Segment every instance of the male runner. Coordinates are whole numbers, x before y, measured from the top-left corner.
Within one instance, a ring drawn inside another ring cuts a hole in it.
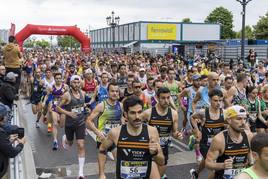
[[[128,120],[127,124],[111,129],[106,139],[102,143],[99,149],[100,154],[106,155],[107,149],[113,145],[116,145],[117,149],[116,172],[116,178],[119,179],[135,178],[144,179],[160,179],[160,175],[156,163],[159,165],[164,165],[164,156],[161,149],[159,142],[159,136],[156,128],[147,125],[142,122],[141,116],[143,109],[143,102],[136,96],[131,96],[124,101],[124,115]]]
[[[41,99],[43,94],[44,88],[44,83],[41,78],[41,70],[38,68],[37,68],[34,74],[34,77],[31,78],[32,93],[30,97],[30,101],[32,105],[32,111],[35,116],[37,113],[36,128],[39,128],[39,121],[42,114],[42,104]]]
[[[264,179],[268,178],[268,134],[266,133],[262,133],[255,135],[252,139],[250,144],[255,160],[255,162],[253,166],[242,171],[242,173],[235,177],[233,178],[236,179]]]
[[[99,103],[108,98],[108,93],[107,89],[109,80],[108,74],[107,72],[103,72],[101,75],[101,81],[99,85],[95,88],[94,94],[91,99],[89,104],[92,104],[93,102],[97,102]]]
[[[84,91],[80,90],[81,82],[80,76],[76,75],[73,75],[70,80],[70,86],[71,86],[70,90],[63,95],[61,100],[59,104],[56,108],[58,112],[66,115],[65,124],[65,134],[62,138],[62,142],[63,148],[68,150],[69,147],[73,144],[74,136],[75,135],[77,143],[78,154],[79,168],[79,179],[83,179],[84,177],[83,170],[85,159],[85,148],[84,144],[85,132],[86,127],[85,126],[85,117],[84,112],[85,96]],[[61,107],[64,106],[64,108]]]
[[[63,127],[64,123],[64,118],[66,117],[62,114],[59,114],[56,109],[56,108],[64,93],[68,90],[68,86],[67,85],[63,83],[63,78],[61,73],[55,73],[54,76],[55,84],[49,90],[48,96],[49,95],[51,95],[51,101],[49,104],[50,114],[51,112],[52,125],[53,143],[52,148],[53,150],[57,150],[58,148],[58,138],[57,140],[58,134],[58,126]]]
[[[90,129],[96,134],[97,138],[97,148],[100,148],[99,147],[104,140],[108,133],[111,129],[118,126],[122,123],[124,123],[123,119],[122,118],[122,108],[123,108],[120,102],[118,101],[119,97],[119,86],[115,83],[110,83],[108,86],[108,99],[105,100],[98,104],[87,119],[87,124]],[[104,168],[106,160],[106,155],[99,154],[98,156],[99,166],[99,178],[102,179],[107,178],[105,177]],[[109,151],[113,153],[113,154],[115,158],[116,152],[114,149],[117,148],[114,145],[109,148]],[[98,119],[98,127],[95,126],[94,121],[96,119]]]
[[[245,120],[247,116],[245,108],[240,106],[236,105],[228,108],[225,112],[225,119],[229,125],[228,129],[221,132],[215,136],[212,140],[211,145],[207,154],[205,163],[207,168],[211,170],[215,170],[215,179],[223,179],[221,178],[231,179],[238,174],[252,162],[252,160],[249,143],[252,137],[252,133],[245,133],[246,120]]]
[[[223,110],[221,106],[223,100],[223,96],[222,92],[218,89],[214,89],[209,92],[210,104],[210,106],[206,108],[194,113],[191,118],[191,122],[195,136],[197,145],[196,148],[196,153],[197,161],[200,162],[198,170],[196,171],[192,169],[190,172],[193,178],[194,175],[197,179],[199,177],[198,176],[204,168],[206,156],[213,137],[220,132],[224,130],[224,119]],[[199,126],[201,126],[201,132],[199,127]]]
[[[172,132],[172,136],[177,139],[182,139],[182,133],[178,131],[178,113],[170,107],[170,91],[169,89],[165,87],[160,87],[157,92],[157,96],[158,102],[155,107],[151,108],[143,112],[142,118],[144,121],[148,121],[148,124],[157,128],[160,138],[160,144],[163,151],[163,153],[165,157],[165,164],[158,167],[160,172],[160,175],[163,176],[165,172],[167,167],[168,157],[168,148],[170,141],[171,143],[170,136]]]

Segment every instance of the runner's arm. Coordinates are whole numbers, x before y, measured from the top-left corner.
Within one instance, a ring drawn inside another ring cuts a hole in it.
[[[156,128],[154,127],[148,126],[148,129],[150,130],[148,130],[150,138],[150,142],[154,142],[152,143],[156,142],[157,144],[157,151],[156,155],[153,156],[154,161],[160,166],[164,165],[165,161],[165,159],[160,145],[160,141],[158,132]]]
[[[64,93],[59,103],[56,107],[57,112],[64,114],[68,116],[70,116],[70,111],[68,111],[62,108],[61,106],[63,106],[69,104],[71,100],[70,94],[68,93]]]
[[[215,162],[220,155],[221,151],[223,151],[223,150],[225,146],[220,144],[222,144],[222,141],[224,141],[223,136],[222,134],[217,134],[212,140],[211,145],[207,154],[206,161],[205,159],[205,164],[206,168],[207,168],[211,170],[221,170],[225,169],[225,167],[224,163],[217,163]]]
[[[98,137],[99,132],[100,132],[96,127],[94,123],[94,120],[97,119],[98,116],[103,112],[103,108],[104,108],[103,102],[101,103],[100,103],[96,106],[88,117],[87,116],[86,123],[87,125],[90,130],[92,130]]]
[[[195,98],[193,100],[192,105],[192,109],[194,113],[198,100],[199,101],[201,98],[201,94],[199,89],[198,92],[196,94]]]
[[[180,140],[182,139],[182,135],[180,131],[178,131],[178,113],[174,110],[172,110],[172,118],[173,122],[172,135],[173,137]]]
[[[89,103],[90,104],[91,104],[96,100],[97,94],[99,87],[100,86],[97,86],[94,91],[94,94],[93,94],[91,99]]]
[[[151,114],[151,110],[153,109],[150,108],[142,112],[141,117],[141,119],[144,120],[142,121],[146,123],[150,120]]]
[[[118,134],[120,133],[116,131],[121,129],[121,125],[120,127],[117,127],[110,130],[107,136],[104,141],[102,141],[100,146],[99,149],[99,153],[105,155],[106,155],[108,148],[112,146],[114,144],[118,144],[114,141],[117,141],[119,136]]]

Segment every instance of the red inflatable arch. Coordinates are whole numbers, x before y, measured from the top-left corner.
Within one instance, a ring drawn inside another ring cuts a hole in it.
[[[90,40],[84,33],[80,31],[80,29],[75,26],[55,26],[37,25],[27,24],[22,30],[15,35],[16,39],[18,43],[22,50],[24,40],[28,38],[29,36],[33,34],[46,35],[68,35],[72,36],[78,40],[81,44],[81,47],[82,51],[87,53],[90,52]]]

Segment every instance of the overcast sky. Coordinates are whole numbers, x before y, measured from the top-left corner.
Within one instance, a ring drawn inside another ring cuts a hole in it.
[[[58,25],[73,25],[77,24],[84,32],[87,28],[94,29],[104,27],[106,27],[106,17],[114,10],[116,15],[120,16],[120,24],[142,20],[157,21],[173,21],[178,22],[182,20],[183,18],[188,17],[194,22],[202,22],[213,9],[217,7],[222,6],[228,9],[233,13],[234,19],[234,30],[238,31],[241,27],[241,14],[242,6],[235,0],[13,0],[9,1],[5,0],[0,0],[0,29],[5,29],[10,28],[10,23],[12,22],[16,24],[16,33],[27,24]],[[268,9],[268,0],[253,0],[248,4],[247,9],[246,24],[251,25],[255,25],[259,18],[259,16],[264,16]]]

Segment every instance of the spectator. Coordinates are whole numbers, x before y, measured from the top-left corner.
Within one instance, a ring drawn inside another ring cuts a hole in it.
[[[4,104],[8,106],[10,108],[12,108],[13,101],[17,98],[16,94],[16,90],[14,86],[14,85],[16,81],[16,77],[18,77],[18,75],[12,72],[9,72],[4,79],[4,82],[0,88],[0,101]]]
[[[1,104],[0,105],[0,178],[2,178],[5,174],[7,170],[9,163],[9,158],[13,158],[17,156],[22,150],[25,142],[25,138],[24,137],[21,139],[18,138],[18,134],[14,134],[10,135],[3,127],[5,124],[5,120],[8,112],[5,106]],[[19,143],[14,148],[13,145],[12,145],[14,141],[16,141]]]
[[[19,86],[20,86],[21,74],[21,56],[22,58],[18,45],[15,44],[16,40],[14,36],[10,36],[9,39],[9,43],[5,46],[3,51],[4,55],[4,61],[3,61],[6,68],[7,73],[10,72],[16,73],[19,76],[16,78],[15,87],[15,94],[18,94]]]
[[[4,79],[6,72],[5,66],[1,65],[0,66],[0,86],[4,83]]]

